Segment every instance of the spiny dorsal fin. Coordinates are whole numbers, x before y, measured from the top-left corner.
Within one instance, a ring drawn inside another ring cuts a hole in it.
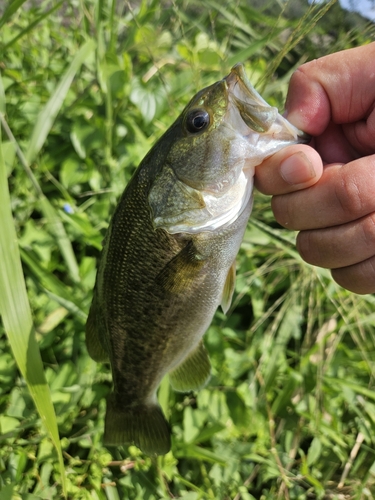
[[[203,341],[200,341],[196,349],[190,353],[186,359],[175,369],[169,373],[170,382],[174,390],[182,392],[187,392],[193,390],[197,390],[204,386],[209,380],[211,373],[211,365],[207,350],[204,346]]]
[[[224,285],[222,297],[221,302],[221,307],[224,313],[226,314],[230,308],[235,287],[236,277],[236,261],[234,261],[230,268]]]

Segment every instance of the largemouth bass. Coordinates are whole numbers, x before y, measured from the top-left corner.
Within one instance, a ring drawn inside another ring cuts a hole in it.
[[[210,376],[210,360],[201,339],[220,304],[226,313],[230,305],[235,283],[235,261],[252,207],[254,168],[269,156],[287,145],[306,141],[306,137],[263,100],[247,79],[242,65],[235,65],[228,76],[197,93],[172,125],[144,158],[121,197],[106,234],[86,329],[86,341],[89,354],[96,361],[110,361],[114,388],[107,401],[104,441],[107,445],[135,444],[148,454],[166,454],[170,448],[170,428],[157,401],[157,389],[164,375],[169,373],[171,384],[176,391],[196,390],[205,385]]]

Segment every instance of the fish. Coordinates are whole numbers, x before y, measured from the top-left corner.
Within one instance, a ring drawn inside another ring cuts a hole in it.
[[[205,386],[211,375],[210,360],[202,338],[220,304],[225,314],[230,306],[235,286],[236,272],[236,259],[252,208],[254,169],[265,159],[287,145],[308,142],[308,137],[290,123],[261,97],[247,78],[242,64],[236,64],[227,76],[197,93],[170,127],[145,156],[122,194],[109,225],[103,244],[93,295],[86,326],[86,344],[89,355],[97,362],[110,362],[114,387],[107,400],[103,443],[107,446],[135,445],[150,456],[167,454],[171,447],[171,429],[157,401],[157,389],[167,373],[173,389],[180,392],[196,391]]]

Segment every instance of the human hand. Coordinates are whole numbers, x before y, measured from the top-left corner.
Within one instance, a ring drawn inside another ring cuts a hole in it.
[[[272,206],[277,221],[284,227],[300,231],[297,238],[297,248],[304,260],[318,266],[331,269],[334,280],[347,289],[360,294],[375,292],[375,42],[365,46],[336,53],[303,65],[293,75],[290,84],[286,106],[288,119],[299,128],[313,136],[311,146],[290,146],[274,155],[257,168],[255,182],[258,189],[264,193],[273,195]]]

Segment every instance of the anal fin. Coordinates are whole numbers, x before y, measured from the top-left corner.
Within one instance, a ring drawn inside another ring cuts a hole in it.
[[[203,341],[200,341],[196,349],[191,353],[188,356],[179,366],[169,373],[170,382],[172,386],[176,391],[185,392],[202,388],[209,380],[211,373],[211,365],[207,350],[204,346]]]
[[[221,307],[224,313],[227,313],[231,305],[232,300],[235,287],[236,277],[236,261],[234,261],[231,266],[228,273],[224,286],[223,291],[221,302]]]

